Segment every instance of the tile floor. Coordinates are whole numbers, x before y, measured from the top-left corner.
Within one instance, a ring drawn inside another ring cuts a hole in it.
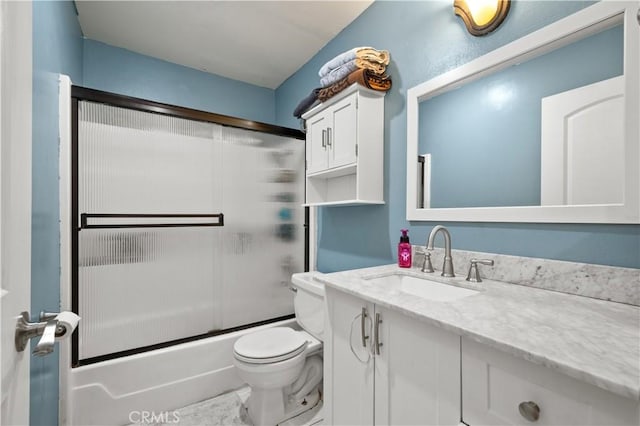
[[[250,393],[250,387],[244,387],[210,399],[175,410],[179,422],[169,423],[154,423],[152,426],[254,426],[249,418],[244,405]],[[304,426],[319,425],[321,419],[318,419],[316,415],[322,406],[322,402],[314,408],[303,413],[298,416],[280,424],[280,426]]]

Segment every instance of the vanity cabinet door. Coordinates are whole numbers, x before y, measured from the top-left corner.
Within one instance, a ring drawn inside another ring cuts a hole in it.
[[[374,379],[374,361],[370,351],[371,339],[371,315],[373,315],[373,305],[350,295],[326,287],[327,316],[326,317],[324,343],[324,424],[333,425],[373,425]],[[362,343],[362,327],[361,316],[364,308],[366,312],[365,324],[366,348]]]
[[[458,425],[460,421],[460,337],[456,335],[396,312],[376,306],[374,321],[378,318],[382,321],[379,325],[380,354],[375,357],[375,425]]]
[[[640,425],[638,402],[611,393],[592,385],[571,378],[551,369],[523,360],[462,337],[462,420],[470,426],[487,425],[582,425]]]

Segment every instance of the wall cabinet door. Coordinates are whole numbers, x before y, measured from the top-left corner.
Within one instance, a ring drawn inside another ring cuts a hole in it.
[[[357,94],[353,94],[339,102],[334,107],[329,110],[332,125],[328,129],[329,158],[328,167],[333,168],[355,163],[357,159],[356,152],[357,130],[357,110],[356,108]]]
[[[374,305],[330,288],[326,288],[327,309],[324,344],[324,394],[325,425],[373,425],[374,379],[373,371],[374,361],[370,351],[371,333],[371,317]],[[364,319],[365,347],[362,343],[362,316],[363,308],[367,315]]]
[[[393,311],[379,307],[339,291],[327,288],[326,295],[328,313],[325,331],[325,423],[339,425],[458,425],[460,418],[460,337]],[[361,314],[363,307],[368,312],[363,325]],[[361,342],[364,335],[366,347]]]
[[[378,318],[382,321],[379,325],[380,354],[375,356],[375,425],[458,425],[460,421],[460,337],[397,312],[381,308],[376,306],[374,321]]]
[[[327,132],[329,126],[330,116],[324,112],[314,116],[307,121],[306,153],[307,167],[307,173],[313,173],[328,169]]]

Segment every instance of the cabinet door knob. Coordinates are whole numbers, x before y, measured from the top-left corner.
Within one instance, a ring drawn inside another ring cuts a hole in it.
[[[331,130],[333,130],[329,127],[328,129],[327,127],[327,144],[330,148],[332,145],[332,134]]]
[[[527,420],[531,422],[535,422],[539,419],[540,413],[540,408],[535,402],[529,401],[527,402],[521,402],[518,407],[520,414]]]
[[[322,147],[326,149],[326,141],[327,131],[328,130],[324,129],[322,131],[322,138],[321,136],[322,142],[321,140]]]

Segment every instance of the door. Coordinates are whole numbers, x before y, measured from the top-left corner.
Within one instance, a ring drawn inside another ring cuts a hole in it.
[[[324,170],[328,167],[327,163],[328,159],[327,150],[327,139],[328,129],[330,125],[326,111],[322,112],[308,119],[307,137],[306,144],[307,175]]]
[[[354,297],[326,287],[327,310],[325,330],[324,349],[325,424],[346,425],[373,425],[374,379],[373,371],[374,359],[370,351],[372,338],[370,317],[373,313],[373,305]],[[364,308],[367,314],[363,324],[361,316]],[[366,337],[363,344],[363,335]]]
[[[541,134],[541,205],[624,204],[625,158],[624,115],[624,77],[620,76],[544,98],[541,104],[542,129]]]
[[[31,199],[31,132],[32,38],[32,7],[30,2],[11,2],[1,1],[0,6],[0,222],[0,306],[2,337],[0,356],[2,371],[0,421],[1,425],[27,425],[29,420],[29,365],[30,351],[17,352],[14,343],[16,320],[20,313],[30,309]]]
[[[356,162],[357,116],[357,110],[356,106],[357,94],[352,94],[329,109],[332,121],[332,126],[329,130],[328,138],[329,152],[329,167],[338,167],[354,163]]]
[[[458,425],[461,415],[460,392],[460,336],[432,326],[399,313],[376,306],[374,321],[380,320],[378,326],[380,348],[375,361],[375,425]]]

